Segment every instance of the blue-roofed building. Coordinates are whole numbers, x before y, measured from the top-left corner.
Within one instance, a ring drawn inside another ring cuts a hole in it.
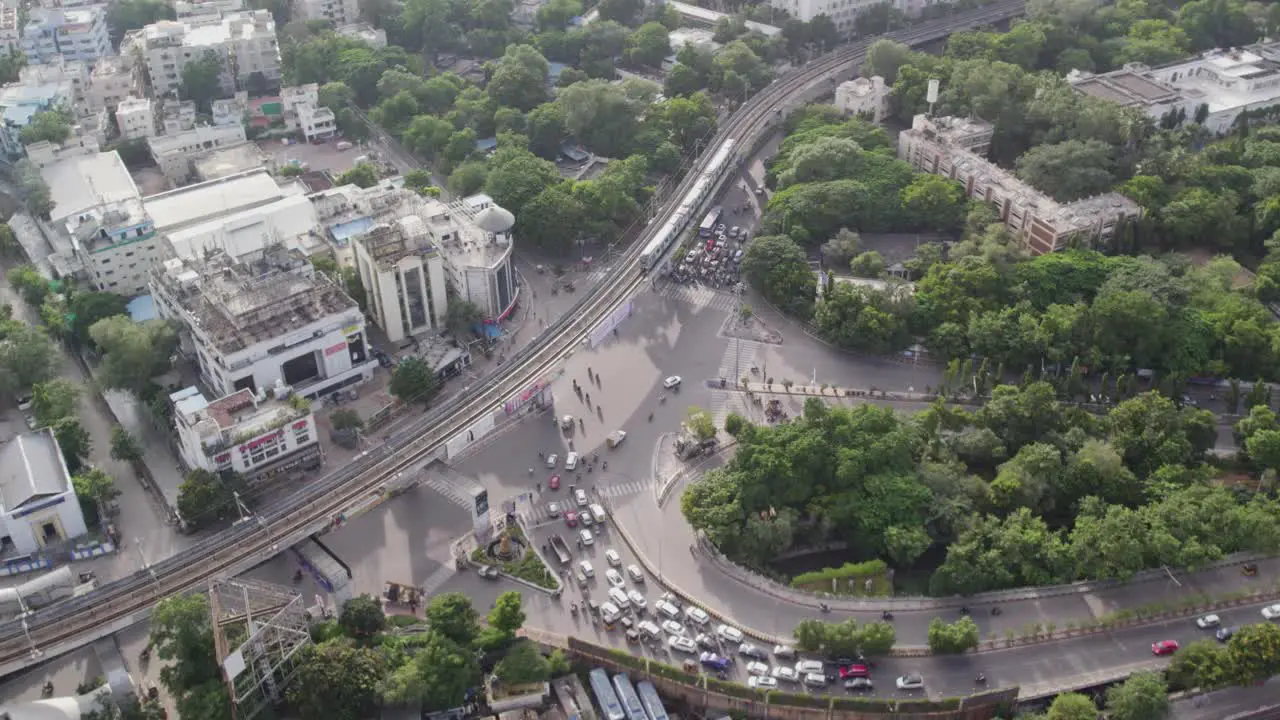
[[[560,154],[566,158],[574,162],[586,162],[590,156],[582,147],[569,141],[564,141],[560,147]]]
[[[496,137],[489,137],[476,140],[474,145],[477,152],[481,152],[487,154],[491,154],[497,150],[497,141]]]
[[[0,89],[0,148],[11,157],[21,156],[23,148],[19,138],[20,132],[31,120],[36,113],[49,110],[64,105],[70,106],[73,99],[73,92],[70,82],[56,82],[25,84],[11,84]]]

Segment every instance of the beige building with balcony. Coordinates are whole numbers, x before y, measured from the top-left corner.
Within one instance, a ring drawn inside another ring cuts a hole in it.
[[[252,480],[298,470],[318,468],[324,462],[315,421],[309,401],[297,396],[291,396],[289,388],[281,386],[257,394],[245,388],[210,402],[192,386],[171,396],[179,455],[187,469],[202,469],[211,472],[236,472]]]
[[[443,329],[447,307],[446,278],[441,255],[431,243],[429,235],[421,218],[410,214],[390,224],[375,225],[366,233],[355,238],[352,244],[356,268],[368,295],[370,316],[392,342],[399,342],[408,337]]]
[[[122,47],[127,46],[140,55],[147,69],[155,95],[176,93],[181,84],[182,72],[187,63],[199,60],[212,51],[222,65],[220,79],[225,97],[249,86],[250,77],[259,72],[269,86],[279,85],[281,66],[274,19],[267,10],[256,11],[193,17],[182,20],[156,23],[127,35]]]

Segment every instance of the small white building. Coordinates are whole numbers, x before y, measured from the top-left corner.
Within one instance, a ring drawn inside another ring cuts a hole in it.
[[[163,99],[161,103],[161,127],[164,135],[177,135],[195,128],[197,112],[196,102],[188,100],[182,101],[174,99]]]
[[[156,135],[155,101],[150,98],[128,97],[118,103],[116,110],[116,121],[121,134],[125,139],[132,140],[150,138]]]
[[[142,94],[140,75],[135,70],[129,58],[122,56],[110,56],[99,59],[93,67],[89,77],[89,85],[86,95],[88,106],[94,110],[104,110],[115,111],[121,102],[128,98]]]
[[[392,342],[399,342],[410,336],[437,331],[443,328],[447,307],[446,279],[442,259],[439,252],[430,244],[430,238],[421,218],[410,214],[391,224],[379,224],[353,240],[355,266],[367,293],[369,314]]]
[[[834,105],[847,115],[866,117],[879,125],[887,111],[892,88],[886,84],[883,77],[877,75],[869,78],[861,77],[841,83],[836,89]]]
[[[221,148],[232,147],[247,142],[244,125],[224,126],[202,126],[185,132],[148,138],[148,145],[153,158],[166,178],[175,184],[182,184],[189,180],[193,171],[193,163],[206,153]]]
[[[243,124],[248,102],[248,94],[244,91],[238,91],[233,98],[218,99],[211,102],[210,113],[214,126],[221,126]]]
[[[323,458],[314,416],[306,399],[290,395],[290,388],[278,387],[256,393],[243,389],[210,402],[193,386],[171,396],[179,454],[186,469],[201,469],[214,472],[232,471],[254,479],[301,469],[316,469],[322,464]]]
[[[297,115],[300,130],[308,142],[320,139],[328,139],[334,137],[337,133],[336,119],[333,111],[326,107],[316,107],[309,105],[303,105],[298,108]]]
[[[196,359],[203,383],[214,392],[228,395],[245,388],[255,393],[284,384],[306,397],[323,396],[369,379],[377,365],[369,353],[365,339],[365,319],[357,304],[338,285],[316,272],[300,254],[277,246],[253,264],[236,262],[223,252],[212,252],[189,262],[174,258],[165,262],[163,269],[153,274],[151,289],[159,315],[182,323],[184,344]]]
[[[0,549],[10,548],[19,553],[32,553],[48,545],[73,539],[87,533],[86,523],[59,446],[52,430],[45,428],[34,432],[20,434],[0,445]]]

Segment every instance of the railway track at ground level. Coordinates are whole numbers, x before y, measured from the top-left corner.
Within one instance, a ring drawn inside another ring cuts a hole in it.
[[[534,343],[460,396],[349,465],[314,482],[265,511],[162,562],[82,596],[37,611],[22,622],[12,621],[0,627],[0,677],[37,661],[30,648],[40,648],[45,656],[60,654],[144,620],[155,602],[173,594],[202,589],[209,580],[237,575],[329,525],[333,518],[383,489],[392,480],[433,456],[444,443],[502,408],[504,402],[554,370],[586,340],[591,330],[645,283],[639,256],[649,237],[677,207],[712,155],[709,150],[691,167],[668,203],[605,279],[590,291],[566,317],[546,330]],[[863,41],[838,49],[776,79],[734,113],[705,147],[710,149],[727,139],[736,140],[740,163],[788,107],[831,94],[830,78],[843,69],[856,70],[872,41]],[[914,47],[930,43],[957,32],[1013,18],[1024,12],[1024,0],[1004,0],[886,36]],[[717,183],[737,170],[738,162],[729,163]]]

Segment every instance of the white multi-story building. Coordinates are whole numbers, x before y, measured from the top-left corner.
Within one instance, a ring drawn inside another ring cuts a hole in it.
[[[177,19],[181,20],[196,17],[219,17],[223,15],[245,10],[244,0],[177,0],[172,3]]]
[[[168,238],[170,257],[194,261],[212,252],[224,252],[235,262],[246,263],[260,262],[272,246],[298,247],[295,241],[319,225],[315,210],[305,194],[278,185],[266,169],[259,168],[149,196],[142,201],[158,232]]]
[[[281,69],[275,24],[270,13],[264,10],[228,14],[223,16],[196,17],[181,21],[166,21],[150,25],[129,35],[125,42],[141,55],[156,94],[176,93],[181,84],[182,72],[187,63],[201,59],[211,52],[217,57],[222,67],[220,78],[224,95],[231,96],[236,90],[248,87],[253,74],[260,74],[268,86],[278,85]]]
[[[180,458],[187,469],[201,469],[211,472],[235,472],[253,480],[301,469],[316,469],[323,463],[318,429],[308,401],[298,396],[291,396],[289,388],[272,388],[271,392],[243,389],[210,402],[193,386],[170,396],[174,409],[174,421]]]
[[[356,303],[337,285],[317,272],[297,254],[280,248],[252,266],[236,263],[224,253],[216,252],[189,262],[174,258],[165,262],[163,270],[153,274],[151,288],[158,314],[180,322],[199,367],[202,380],[214,393],[229,394],[245,388],[255,393],[284,384],[306,397],[322,396],[370,378],[377,365],[366,347],[364,317]]]
[[[885,4],[885,0],[770,0],[769,4],[776,9],[784,10],[794,18],[809,22],[819,15],[825,15],[831,19],[842,33],[848,34],[854,30],[854,22],[860,14],[878,5]],[[909,16],[916,16],[926,6],[933,3],[926,0],[890,0],[889,4],[895,9]]]
[[[108,56],[112,52],[104,6],[90,6],[74,9],[33,9],[26,25],[23,29],[22,48],[29,62],[38,64],[54,62],[61,58],[69,60],[80,60],[92,64],[99,58]]]
[[[428,217],[428,223],[445,257],[447,270],[459,295],[479,308],[487,322],[496,323],[505,320],[515,308],[520,290],[512,264],[512,229],[515,223],[513,214],[495,204],[488,195],[479,194],[451,203],[448,207],[448,215],[434,223]]]
[[[325,20],[330,21],[332,27],[339,27],[356,23],[360,20],[359,4],[358,0],[293,0],[293,15],[295,19],[307,21],[314,20]]]
[[[87,534],[87,529],[83,514],[57,440],[51,429],[45,428],[29,433],[19,434],[0,445],[0,548],[22,554],[34,553],[47,546],[54,545]]]
[[[91,109],[115,111],[121,102],[127,98],[143,94],[139,74],[132,65],[130,58],[123,56],[109,56],[100,59],[94,66],[90,74],[86,96],[87,104]]]
[[[1242,114],[1253,111],[1272,111],[1280,102],[1280,41],[1239,48],[1212,50],[1192,59],[1160,67],[1152,68],[1140,63],[1129,63],[1119,70],[1098,74],[1074,70],[1067,79],[1078,92],[1129,107],[1140,109],[1150,117],[1159,120],[1175,115],[1186,122],[1201,120],[1204,127],[1217,134],[1225,134],[1231,131]],[[1272,112],[1254,117],[1259,123],[1277,122],[1280,118]]]
[[[161,101],[161,109],[160,120],[164,135],[177,135],[195,128],[197,112],[196,102],[189,100],[180,101],[170,98]]]
[[[337,133],[336,119],[333,111],[326,107],[317,107],[305,105],[298,108],[297,117],[300,130],[308,141],[322,140],[334,137]]]
[[[41,175],[50,188],[54,207],[50,214],[50,224],[69,241],[73,256],[96,289],[117,293],[127,297],[145,293],[151,270],[162,257],[162,242],[143,206],[140,195],[117,151],[64,159],[42,168]]]
[[[157,133],[156,128],[155,101],[149,98],[127,97],[116,106],[116,119],[117,125],[123,137],[130,140],[154,137]]]
[[[447,309],[446,281],[442,257],[430,243],[430,238],[422,219],[414,215],[408,215],[390,224],[378,224],[353,241],[355,265],[368,297],[369,314],[392,342],[399,342],[407,337],[442,330]]]
[[[21,49],[21,31],[18,12],[15,7],[3,6],[0,10],[0,50],[6,53]]]
[[[861,77],[841,83],[837,88],[835,95],[835,106],[848,115],[868,117],[875,123],[880,123],[887,111],[892,88],[886,85],[883,77],[877,75],[869,78]]]
[[[993,133],[992,125],[981,121],[952,118],[930,118],[922,114],[914,117],[912,129],[899,133],[898,156],[918,170],[948,177],[961,183],[969,197],[993,205],[1002,221],[1010,231],[1019,237],[1030,252],[1037,255],[1062,249],[1071,238],[1077,236],[1099,239],[1111,236],[1121,222],[1141,217],[1141,208],[1133,201],[1116,193],[1107,193],[1068,203],[1058,202],[985,159]]]
[[[248,103],[248,94],[244,91],[238,91],[233,98],[225,98],[212,101],[210,111],[211,118],[215,126],[244,124]]]
[[[86,98],[91,76],[89,65],[82,61],[66,60],[57,60],[44,64],[30,64],[20,69],[18,84],[32,86],[66,83],[70,89],[71,109],[79,114],[86,114],[90,112]]]
[[[232,126],[198,126],[191,130],[173,135],[165,135],[149,138],[148,145],[152,156],[166,178],[176,184],[182,184],[192,176],[193,164],[207,153],[220,148],[232,147],[247,142],[245,131],[242,124]]]

